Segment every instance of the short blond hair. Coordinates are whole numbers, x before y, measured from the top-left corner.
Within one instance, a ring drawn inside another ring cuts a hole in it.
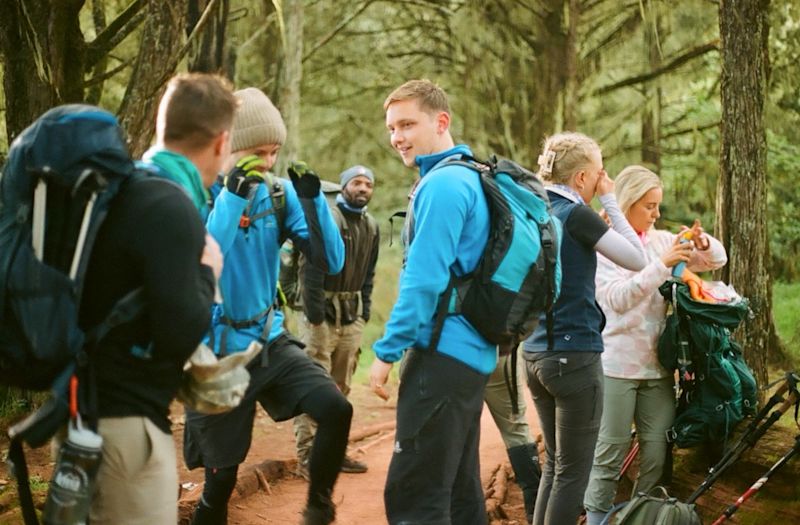
[[[546,138],[543,145],[543,151],[538,160],[539,168],[539,174],[544,181],[560,184],[566,184],[572,175],[581,169],[587,167],[591,162],[592,153],[600,151],[600,147],[595,140],[581,133],[575,132],[562,132]]]
[[[406,82],[391,92],[385,100],[383,106],[386,111],[391,103],[407,100],[418,100],[421,110],[431,114],[441,112],[450,113],[448,97],[445,91],[439,86],[427,79],[414,79]]]
[[[663,185],[659,176],[647,168],[640,165],[631,165],[624,168],[618,175],[615,180],[615,194],[621,211],[625,213],[648,192],[653,189],[662,189]]]

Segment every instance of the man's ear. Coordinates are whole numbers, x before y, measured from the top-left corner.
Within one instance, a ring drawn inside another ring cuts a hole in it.
[[[220,133],[213,141],[214,151],[215,156],[227,155],[229,152],[226,147],[230,138],[230,132],[226,130]]]
[[[444,133],[449,130],[450,120],[450,114],[444,111],[442,111],[437,114],[436,121],[437,119],[437,132],[440,134]]]

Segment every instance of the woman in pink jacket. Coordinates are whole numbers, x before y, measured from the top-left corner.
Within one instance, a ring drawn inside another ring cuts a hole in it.
[[[660,217],[659,208],[663,196],[662,183],[656,174],[642,166],[628,166],[615,179],[615,190],[619,206],[643,244],[647,261],[646,267],[638,272],[628,271],[599,254],[596,278],[596,298],[607,318],[607,323],[602,334],[605,348],[602,358],[604,373],[604,407],[590,480],[584,499],[589,525],[599,524],[612,505],[617,488],[617,479],[625,456],[630,446],[631,422],[635,423],[640,447],[640,471],[634,491],[646,491],[656,485],[662,473],[667,447],[666,433],[674,419],[673,374],[661,366],[657,357],[657,341],[664,327],[667,304],[658,291],[659,286],[670,277],[672,266],[685,261],[691,271],[700,272],[719,268],[727,262],[726,251],[719,241],[704,233],[699,221],[694,221],[692,242],[680,244],[676,234],[654,228],[655,221]]]

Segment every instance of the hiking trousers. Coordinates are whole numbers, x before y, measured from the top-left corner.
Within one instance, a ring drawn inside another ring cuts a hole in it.
[[[394,451],[389,468],[384,494],[387,517],[390,525],[486,525],[487,518],[480,476],[479,459],[480,420],[487,376],[448,356],[435,352],[408,350],[406,357],[398,395],[397,422]]]
[[[584,507],[589,511],[607,512],[612,506],[616,493],[619,474],[625,457],[631,446],[631,423],[635,422],[638,442],[640,446],[639,457],[639,472],[632,494],[642,491],[646,492],[658,484],[663,472],[667,449],[666,431],[672,426],[675,413],[675,397],[673,389],[674,380],[672,376],[660,379],[643,380],[614,378],[606,376],[604,380],[604,409],[589,483],[584,499]]]
[[[322,366],[329,373],[340,390],[346,397],[349,393],[352,376],[357,366],[364,325],[363,319],[359,318],[354,322],[337,328],[334,324],[325,321],[319,325],[313,325],[303,318],[298,318],[298,325],[307,355],[314,361]],[[293,419],[294,430],[298,459],[302,461],[308,459],[316,430],[316,423],[304,413]]]
[[[90,524],[95,525],[174,525],[177,521],[178,478],[175,446],[171,435],[164,432],[146,417],[133,416],[116,418],[99,418],[98,433],[103,437],[102,460],[97,476],[90,512]]]
[[[505,379],[505,370],[511,366],[511,355],[500,357],[495,371],[490,375],[485,391],[484,398],[487,405],[507,449],[528,444],[532,442],[528,423],[526,417],[526,403],[523,393],[524,383],[519,372],[524,362],[521,356],[518,360],[516,373],[517,385],[517,400],[518,414],[513,414],[512,400],[508,385]],[[518,347],[517,351],[522,352]]]
[[[592,464],[602,412],[603,380],[601,357],[600,352],[576,352],[554,351],[548,352],[525,353],[528,383],[542,428],[545,456],[533,520],[533,525],[563,525],[575,523],[582,511],[583,498]]]

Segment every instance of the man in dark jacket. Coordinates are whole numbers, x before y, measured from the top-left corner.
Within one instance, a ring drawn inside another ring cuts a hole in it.
[[[170,429],[169,406],[180,386],[184,363],[208,330],[216,280],[222,271],[222,257],[218,244],[208,237],[191,192],[157,177],[147,177],[127,183],[114,200],[97,236],[88,267],[80,320],[83,327],[96,326],[119,299],[137,288],[143,288],[145,303],[143,315],[110,331],[91,356],[96,378],[99,422],[98,431],[103,438],[102,458],[89,518],[92,524],[146,523],[158,524],[177,523],[177,469],[175,448]],[[230,130],[238,102],[227,85],[215,77],[200,77],[182,80],[183,88],[172,82],[160,112],[158,139],[174,151],[189,152],[180,161],[202,192],[201,179],[211,181],[227,157]]]
[[[369,320],[374,276],[379,248],[379,230],[375,219],[367,213],[367,205],[373,195],[374,173],[364,166],[357,165],[349,168],[340,174],[341,193],[337,195],[332,211],[345,245],[345,265],[338,275],[327,275],[313,265],[307,263],[299,274],[302,279],[303,307],[304,318],[298,321],[308,355],[326,369],[345,395],[349,394],[352,375],[357,365],[364,325]],[[312,445],[315,424],[308,416],[295,417],[294,423],[298,460],[298,473],[307,478],[308,461]],[[367,471],[367,465],[345,455],[341,470],[350,473],[362,473]]]

